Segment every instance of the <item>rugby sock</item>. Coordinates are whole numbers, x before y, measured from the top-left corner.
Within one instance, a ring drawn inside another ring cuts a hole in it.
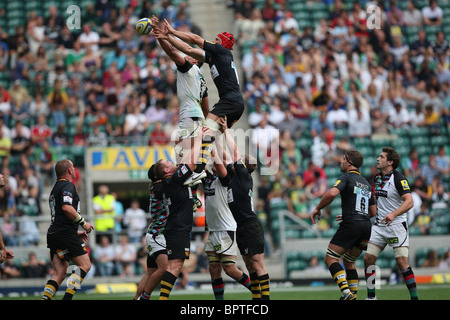
[[[224,300],[224,283],[222,278],[220,278],[212,280],[212,285],[213,291],[215,298],[215,300]]]
[[[75,269],[77,270],[73,270],[71,274],[67,280],[67,288],[62,300],[72,300],[73,297],[76,292],[81,286],[81,284],[85,277],[87,273],[83,270],[80,268]],[[74,271],[79,270],[79,275]]]
[[[368,298],[372,299],[376,297],[375,292],[375,271],[369,272],[367,271],[367,267],[365,270],[365,277],[367,285],[367,298]]]
[[[212,153],[213,148],[213,144],[214,138],[208,135],[207,135],[203,137],[200,155],[198,161],[199,162],[196,166],[194,172],[199,173],[200,173],[205,170],[206,165],[208,160]]]
[[[238,282],[248,289],[250,291],[252,291],[251,282],[249,276],[244,273],[243,274],[238,280]]]
[[[343,295],[344,295],[350,292],[350,290],[346,279],[346,275],[345,272],[342,267],[338,262],[334,262],[329,266],[329,270],[334,280],[339,287]]]
[[[346,271],[346,275],[349,288],[351,292],[355,297],[356,298],[357,297],[358,285],[358,274],[356,270],[357,269],[347,269]]]
[[[54,297],[57,291],[59,286],[56,281],[52,280],[48,280],[48,281],[45,286],[44,291],[42,298],[42,300],[52,300]]]
[[[140,296],[139,299],[140,300],[150,300],[151,295],[148,293],[144,291],[143,291]]]
[[[173,289],[174,285],[176,281],[177,277],[171,273],[167,271],[166,271],[163,276],[161,280],[161,284],[160,295],[159,300],[168,300],[172,289]]]
[[[417,288],[416,283],[415,276],[410,266],[406,269],[401,271],[405,282],[409,291],[411,299],[412,300],[418,300]]]
[[[260,300],[261,298],[261,292],[259,280],[256,272],[250,274],[250,278],[252,295],[252,300]]]
[[[264,300],[270,300],[270,281],[269,274],[265,274],[261,276],[258,277],[261,289],[261,299]]]

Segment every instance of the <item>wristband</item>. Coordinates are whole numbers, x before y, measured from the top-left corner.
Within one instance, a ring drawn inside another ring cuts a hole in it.
[[[74,222],[79,224],[80,226],[84,226],[86,222],[82,216],[79,213],[77,217],[74,221]]]

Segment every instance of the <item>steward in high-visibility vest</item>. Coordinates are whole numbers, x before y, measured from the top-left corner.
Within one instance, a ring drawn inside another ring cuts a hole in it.
[[[95,225],[96,231],[106,231],[114,229],[115,223],[114,216],[115,218],[115,197],[109,193],[109,188],[105,185],[101,185],[99,188],[99,194],[93,198],[93,206],[95,214]]]

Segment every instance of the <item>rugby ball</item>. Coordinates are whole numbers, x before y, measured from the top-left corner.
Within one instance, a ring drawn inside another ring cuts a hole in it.
[[[136,30],[138,34],[142,35],[146,35],[150,33],[152,31],[153,27],[150,19],[148,18],[143,18],[139,20],[136,25]]]

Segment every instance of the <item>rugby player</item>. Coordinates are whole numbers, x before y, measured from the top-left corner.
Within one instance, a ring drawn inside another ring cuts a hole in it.
[[[69,277],[67,281],[68,285],[63,300],[71,300],[78,289],[79,289],[84,278],[91,268],[91,262],[87,253],[85,243],[88,239],[88,234],[95,228],[80,215],[80,200],[75,186],[72,182],[76,177],[75,167],[70,159],[64,159],[56,162],[55,169],[57,180],[50,193],[49,202],[51,217],[51,222],[47,234],[47,245],[50,250],[50,254],[51,264],[54,270],[52,277],[47,282],[44,289],[42,300],[52,300],[54,297],[62,281],[65,279],[70,261],[77,267]],[[80,225],[84,231],[77,231]]]
[[[383,147],[382,151],[377,159],[377,169],[381,171],[374,177],[374,187],[378,210],[376,216],[375,222],[372,227],[372,231],[367,251],[364,257],[364,262],[366,273],[366,279],[372,279],[371,284],[367,286],[367,300],[376,300],[375,289],[375,268],[368,272],[369,267],[375,265],[377,258],[387,245],[393,248],[394,254],[398,267],[401,272],[410,295],[411,300],[418,300],[417,288],[414,273],[408,261],[409,249],[409,238],[407,220],[407,213],[414,205],[412,194],[407,179],[400,173],[396,170],[400,163],[400,157],[394,148],[388,147]]]
[[[338,229],[328,245],[327,252],[324,260],[333,278],[341,290],[341,300],[352,300],[356,299],[358,284],[358,275],[355,266],[355,262],[362,252],[367,249],[367,245],[371,232],[371,225],[370,218],[376,215],[376,206],[375,201],[370,183],[360,174],[359,169],[363,163],[363,156],[356,150],[347,150],[341,160],[340,164],[340,168],[343,173],[338,179],[333,187],[324,194],[319,203],[311,214],[311,220],[314,224],[317,222],[316,217],[320,220],[321,210],[333,202],[336,197],[341,194],[341,201],[342,215],[338,216],[341,221]],[[346,270],[345,272],[340,264],[340,257],[343,257],[343,262]]]

